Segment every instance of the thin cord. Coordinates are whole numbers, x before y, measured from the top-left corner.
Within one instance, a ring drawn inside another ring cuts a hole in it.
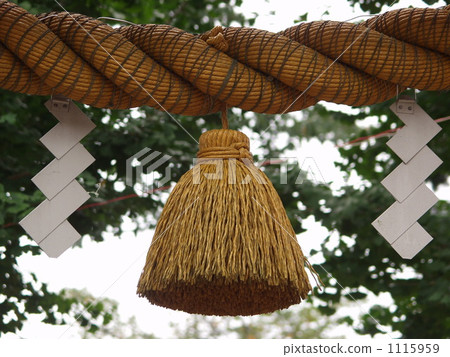
[[[98,17],[97,20],[109,20],[125,23],[132,25],[136,25],[135,23],[122,19],[115,18],[111,17]]]
[[[108,290],[112,288],[115,284],[118,281],[137,263],[146,252],[144,251],[137,256],[132,262],[99,296],[90,303],[83,311],[79,313],[75,320],[58,338],[62,338],[74,325],[82,315],[84,313],[90,309],[90,307],[97,303],[105,294]],[[161,234],[160,234],[155,238],[151,241],[150,247],[164,235],[166,231],[182,217],[199,199],[198,197],[169,225]]]
[[[71,19],[77,23],[86,33],[91,39],[95,41],[98,46],[104,50],[107,54],[120,68],[124,70],[131,79],[153,100],[169,115],[172,120],[176,122],[177,125],[181,128],[198,144],[198,141],[185,129],[183,125],[170,114],[147,90],[136,80],[134,76],[129,73],[107,50],[92,36],[90,32],[85,29],[57,0],[54,0],[68,15]]]
[[[37,19],[40,21],[42,21],[48,18],[55,17],[59,16],[56,14],[50,14],[42,18]],[[52,92],[53,94],[53,90],[52,88]]]
[[[92,195],[93,196],[97,197],[99,196],[99,192],[106,182],[106,180],[105,179],[101,179],[96,185],[96,187],[97,187],[95,191],[89,191],[88,193]]]
[[[362,36],[368,31],[370,30],[370,27],[368,27],[359,35],[358,35],[356,39],[352,41],[352,43],[345,48],[337,58],[333,60],[331,64],[324,70],[307,86],[305,90],[301,92],[297,98],[279,115],[282,115],[286,113],[298,99],[302,97],[316,81],[328,71],[353,45]]]
[[[372,25],[371,23],[353,42],[348,46],[342,52],[325,70],[321,72],[313,82],[309,84],[305,90],[301,92],[299,96],[291,103],[291,105],[286,108],[281,115],[286,113],[289,108],[309,90],[314,83],[334,65],[353,44],[364,34],[371,29]],[[361,311],[363,311],[361,306],[352,295],[348,292],[347,294],[357,303]],[[368,311],[367,313],[376,323],[380,328],[381,325]],[[332,275],[320,264],[318,264],[328,275],[332,277]],[[277,223],[281,226],[270,213],[267,212],[264,207],[260,205]],[[343,287],[336,278],[334,278],[341,288],[341,289],[345,291]],[[270,123],[261,135],[262,135],[268,130],[272,123]],[[389,4],[388,8],[391,7],[396,0],[394,0]],[[386,332],[391,338],[393,338],[390,334]],[[298,244],[297,240],[292,237],[293,238]],[[252,198],[259,204],[253,197]],[[381,330],[384,331],[384,329]]]
[[[346,288],[343,287],[336,278],[335,278],[322,266],[323,265],[319,263],[316,265],[319,265],[326,273],[329,277],[333,278],[345,293],[346,294],[351,297],[351,298],[358,306],[361,311],[368,314],[382,331],[386,333],[389,337],[393,339],[394,337],[389,334],[389,332],[385,331],[383,327],[378,320],[374,318],[371,314],[363,309],[361,305]],[[251,198],[272,218],[290,237],[298,244],[299,244],[295,236],[292,236],[285,228],[276,218],[272,216],[270,212],[269,212],[253,197]]]
[[[285,114],[292,106],[297,100],[301,98],[318,79],[322,76],[340,59],[357,40],[368,31],[372,29],[373,24],[371,24],[359,35],[358,35],[356,39],[348,46],[347,46],[337,58],[333,60],[333,62],[324,70],[308,85],[304,91],[302,91],[296,99],[279,115],[281,115]],[[260,136],[264,134],[270,127],[274,122],[272,121],[267,127],[260,135]],[[396,0],[393,0],[388,7],[388,8],[392,6]]]
[[[371,18],[379,15],[373,14],[368,14],[366,15],[360,15],[344,20],[344,22],[349,22],[356,19],[364,17],[371,17]]]

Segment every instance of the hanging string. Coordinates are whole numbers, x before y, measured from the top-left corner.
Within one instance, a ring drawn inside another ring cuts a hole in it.
[[[99,192],[102,187],[105,186],[106,182],[106,180],[105,179],[101,179],[96,185],[96,190],[87,192],[93,196],[97,197],[99,196]]]
[[[228,129],[229,127],[228,122],[227,111],[227,107],[225,104],[225,108],[221,111],[221,117],[222,129]]]
[[[127,20],[111,17],[98,17],[97,20],[108,20],[120,22],[129,24],[130,25],[136,25],[136,24]]]

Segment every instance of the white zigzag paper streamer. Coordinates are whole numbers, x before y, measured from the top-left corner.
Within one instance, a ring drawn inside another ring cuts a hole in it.
[[[414,100],[400,99],[389,108],[406,124],[386,144],[404,161],[381,182],[386,189],[393,195],[396,200],[389,208],[372,223],[375,228],[391,245],[403,259],[411,259],[427,245],[433,238],[417,223],[418,219],[439,200],[435,195],[424,183],[425,179],[443,162],[426,144],[442,129]]]
[[[74,244],[81,236],[70,224],[66,219],[90,197],[75,179],[83,171],[96,160],[79,142],[84,137],[96,126],[69,98],[53,98],[45,103],[48,109],[60,122],[39,140],[57,157],[35,176],[31,179],[47,198],[42,203],[19,222],[25,230],[39,245],[49,257],[57,257]]]

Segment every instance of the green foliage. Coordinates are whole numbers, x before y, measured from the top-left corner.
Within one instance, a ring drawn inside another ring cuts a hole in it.
[[[56,324],[66,323],[78,310],[73,309],[80,303],[76,298],[48,291],[47,287],[35,276],[30,277],[23,274],[18,265],[18,258],[24,254],[41,254],[40,250],[33,241],[25,237],[22,229],[16,224],[45,198],[31,182],[31,178],[53,159],[51,153],[39,143],[39,139],[58,122],[43,106],[48,98],[23,95],[0,90],[0,183],[0,333],[19,331],[30,314],[43,313],[45,322]],[[172,169],[172,182],[177,181],[181,174],[188,170],[198,145],[165,113],[149,108],[139,108],[137,117],[128,110],[105,110],[80,106],[97,125],[94,133],[83,140],[85,146],[97,160],[79,178],[86,191],[95,192],[98,183],[102,181],[99,197],[92,197],[91,202],[99,203],[121,196],[137,193],[132,187],[124,187],[126,159],[146,147],[177,157]],[[226,26],[233,22],[244,25],[248,23],[243,16],[234,12],[234,8],[240,1],[197,0],[193,1],[174,0],[168,1],[135,0],[131,1],[110,0],[64,1],[60,2],[68,11],[80,13],[93,17],[106,16],[120,18],[137,23],[167,23],[191,32],[203,32],[220,23]],[[152,193],[151,197],[130,199],[73,213],[69,220],[78,231],[96,241],[103,241],[102,234],[109,226],[118,237],[121,232],[122,217],[127,216],[135,220],[140,217],[153,217],[162,209],[161,195]],[[221,118],[216,114],[202,118],[174,117],[189,132],[197,139],[203,129],[219,125]],[[101,326],[92,322],[101,315],[106,323],[109,319],[108,314],[100,305],[92,307],[95,311],[80,316],[81,323],[89,333],[96,333]],[[62,11],[53,0],[17,1],[19,5],[36,14],[54,11]],[[144,228],[151,227],[156,222],[150,218]],[[158,171],[163,174],[167,166],[162,165]]]
[[[296,185],[298,175],[304,175],[297,166],[288,171],[286,186],[279,183],[280,167],[275,165],[262,167],[278,190],[296,232],[303,232],[301,221],[311,215],[331,232],[317,254],[323,258],[324,264],[315,266],[328,288],[314,295],[323,314],[332,317],[338,305],[349,299],[348,291],[357,300],[365,299],[368,293],[389,292],[395,303],[390,307],[372,306],[370,312],[380,323],[402,333],[403,337],[450,337],[450,270],[447,263],[450,255],[449,203],[441,201],[419,221],[435,239],[412,261],[403,261],[369,224],[392,203],[393,199],[378,182],[400,162],[386,147],[386,138],[340,150],[344,160],[339,167],[346,173],[356,173],[363,181],[359,187],[348,185],[335,193],[327,185],[306,180]],[[56,123],[56,119],[44,108],[45,98],[0,91],[0,226],[0,333],[19,331],[30,314],[43,314],[45,322],[56,324],[72,323],[76,315],[87,336],[100,337],[104,335],[139,336],[140,332],[125,333],[113,329],[118,315],[113,302],[101,300],[84,310],[94,299],[89,294],[71,291],[54,293],[34,275],[26,275],[19,269],[18,260],[24,254],[41,254],[39,249],[16,223],[45,198],[29,180],[54,158],[38,141]],[[101,203],[122,196],[138,193],[136,189],[124,185],[126,159],[147,146],[175,158],[157,169],[162,175],[170,164],[172,184],[190,167],[198,145],[167,114],[145,107],[137,109],[132,116],[129,110],[112,111],[81,107],[98,126],[82,142],[97,160],[81,176],[81,183],[87,191],[96,191],[98,182],[103,181],[98,196],[89,201]],[[258,139],[262,153],[255,160],[283,156],[284,150],[292,150],[298,138],[316,138],[338,143],[389,129],[401,122],[388,110],[389,102],[360,109],[359,114],[351,115],[330,111],[319,105],[305,111],[303,120],[294,120],[289,116],[254,115],[236,110],[230,111],[230,128],[248,128],[262,135]],[[196,0],[192,1],[88,0],[83,2],[61,1],[67,10],[95,17],[110,16],[138,23],[167,23],[191,32],[203,32],[218,24],[228,25],[232,22],[252,25],[232,9],[239,1]],[[152,227],[162,207],[161,194],[150,194],[78,211],[71,216],[70,221],[78,231],[96,241],[101,241],[103,232],[110,228],[118,237],[121,232],[122,217],[127,216],[136,221],[145,216],[146,225],[138,224],[136,229]],[[243,337],[264,336],[272,322],[285,327],[279,337],[322,337],[325,330],[312,329],[309,336],[295,313],[285,311],[262,317],[263,324],[243,322],[238,327],[229,319],[229,327],[215,326],[214,318],[195,318],[185,333],[179,330],[179,336],[200,336],[206,323],[212,337],[224,332]],[[445,161],[429,179],[435,189],[447,182],[450,165],[448,159],[449,123],[442,123],[443,130],[429,145]],[[418,96],[419,104],[435,119],[449,114],[448,93],[423,93]],[[217,114],[197,118],[175,116],[176,120],[197,139],[204,130],[219,127],[220,119]],[[358,332],[372,335],[380,332],[380,328],[368,314],[357,320],[346,316],[339,321],[353,325]],[[34,13],[59,10],[53,0],[17,2]],[[364,10],[376,12],[385,1],[360,1]],[[367,116],[377,116],[377,127],[361,129],[358,125]],[[315,310],[302,309],[311,316],[302,316],[306,321],[319,319]],[[276,138],[283,134],[288,137],[283,148],[275,147]],[[339,283],[327,276],[322,268],[331,273]]]
[[[383,8],[384,12],[389,7],[399,2],[399,0],[375,0],[377,1],[371,0],[348,0],[354,7],[357,3],[361,8],[362,10],[369,13],[374,14],[380,13]],[[438,2],[440,0],[423,0],[424,3],[428,5],[432,5]],[[450,4],[448,0],[445,0],[446,4]]]
[[[229,0],[225,1],[213,0],[103,0],[88,0],[82,1],[60,0],[59,2],[66,11],[87,15],[94,18],[101,17],[112,17],[125,20],[139,24],[151,23],[156,24],[168,24],[193,33],[207,31],[219,23],[226,26],[233,22],[251,25],[255,19],[245,19],[243,15],[235,12],[235,6],[240,6],[243,0]],[[33,13],[43,13],[51,11],[65,11],[53,0],[42,0],[38,1],[16,1],[17,4]],[[111,24],[121,23],[108,20]]]
[[[410,261],[401,259],[389,245],[371,226],[371,222],[393,203],[393,198],[379,183],[399,162],[399,158],[392,154],[386,145],[387,138],[382,138],[367,144],[340,149],[344,162],[338,165],[345,173],[356,172],[363,181],[360,187],[346,186],[337,193],[330,194],[327,189],[322,191],[323,206],[311,201],[303,202],[306,206],[325,227],[340,234],[339,242],[333,243],[332,234],[322,243],[321,252],[324,258],[323,268],[330,272],[339,283],[334,293],[318,294],[317,298],[325,302],[329,313],[333,313],[332,304],[340,301],[343,296],[350,300],[347,290],[357,300],[364,298],[366,294],[357,294],[364,288],[377,295],[383,292],[389,292],[394,300],[394,307],[373,306],[368,312],[382,324],[402,333],[403,337],[412,338],[447,338],[450,334],[449,319],[445,316],[450,316],[450,301],[448,297],[450,290],[450,271],[448,264],[450,253],[450,224],[449,218],[450,205],[448,201],[441,201],[418,221],[435,239],[422,251]],[[353,137],[359,137],[374,134],[390,129],[392,125],[401,126],[401,122],[388,108],[392,101],[375,105],[355,115],[347,115],[349,122],[355,122],[368,116],[387,117],[378,121],[377,128],[359,129],[355,127]],[[430,176],[429,181],[435,189],[447,183],[450,169],[448,158],[450,128],[447,122],[442,123],[443,130],[428,144],[445,162]],[[418,96],[418,103],[434,118],[446,117],[450,111],[450,106],[447,93],[420,92]],[[386,330],[382,326],[378,326],[370,315],[364,315],[360,324],[354,325],[358,332],[372,335]],[[331,278],[323,274],[322,278],[326,285],[333,284]],[[321,266],[316,266],[317,271],[321,272]],[[330,112],[329,115],[339,114]],[[323,207],[327,209],[325,214]]]

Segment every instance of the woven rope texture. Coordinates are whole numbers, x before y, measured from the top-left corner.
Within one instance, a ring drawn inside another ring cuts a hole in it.
[[[283,113],[303,109],[321,100],[356,106],[367,105],[385,101],[397,95],[398,91],[407,87],[425,90],[450,90],[450,6],[437,9],[404,9],[391,11],[359,24],[329,21],[315,21],[294,26],[277,34],[252,28],[223,28],[219,26],[204,34],[195,35],[167,25],[139,25],[125,26],[115,29],[100,21],[80,14],[58,13],[35,15],[8,1],[0,0],[0,88],[12,91],[37,95],[61,94],[88,105],[105,108],[128,108],[146,105],[172,113],[188,115],[202,115],[220,111],[232,106],[260,113]]]

